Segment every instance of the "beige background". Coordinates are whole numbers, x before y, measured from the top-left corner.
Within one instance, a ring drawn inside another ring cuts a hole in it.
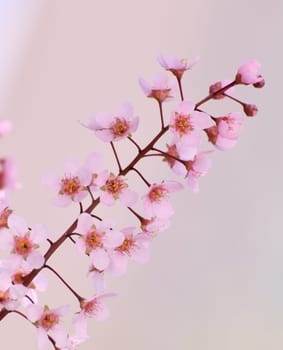
[[[83,160],[90,151],[98,150],[104,153],[106,166],[114,165],[109,148],[80,126],[78,121],[86,121],[92,112],[103,110],[114,110],[120,101],[131,100],[142,120],[137,139],[142,143],[148,141],[158,124],[157,109],[153,101],[145,99],[137,83],[139,75],[149,80],[159,69],[156,59],[158,53],[188,57],[201,56],[201,62],[185,78],[186,95],[197,100],[205,95],[209,84],[219,79],[232,79],[238,66],[247,59],[256,58],[263,64],[262,73],[268,82],[264,90],[241,88],[237,95],[259,106],[258,117],[247,121],[238,146],[227,153],[214,153],[213,167],[207,177],[201,180],[201,192],[196,196],[188,190],[174,196],[175,215],[170,229],[161,235],[153,244],[151,262],[144,266],[132,265],[127,276],[117,279],[109,278],[109,290],[118,292],[120,296],[109,302],[112,317],[105,323],[91,322],[91,340],[79,349],[128,350],[156,349],[169,350],[280,350],[283,345],[283,294],[282,171],[282,120],[281,105],[283,4],[281,0],[262,2],[254,0],[218,0],[134,1],[40,0],[7,1],[1,0],[0,117],[10,118],[14,123],[14,132],[1,143],[1,152],[14,155],[18,160],[23,187],[13,198],[14,207],[32,223],[41,222],[47,223],[56,237],[76,215],[77,208],[59,209],[51,205],[52,193],[41,185],[42,176],[51,170],[60,174],[65,158],[75,156]],[[51,260],[60,272],[84,295],[91,296],[91,289],[84,275],[87,264],[78,257],[70,243]],[[14,317],[7,317],[0,327],[1,349],[36,349],[33,327]],[[53,307],[73,300],[52,276],[49,295],[41,298]],[[167,178],[171,174],[163,165],[146,162],[144,168],[152,182],[156,177],[149,172],[154,169]],[[112,211],[98,209],[105,217],[114,214],[124,224],[132,220],[119,207]],[[208,110],[217,113],[238,109],[235,105],[210,104]],[[120,148],[124,164],[130,156],[127,148],[123,143]],[[143,186],[137,181],[140,191]]]

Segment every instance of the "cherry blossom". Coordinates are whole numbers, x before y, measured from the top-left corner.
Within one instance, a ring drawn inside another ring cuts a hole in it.
[[[206,152],[201,152],[196,155],[193,161],[187,161],[186,163],[187,175],[186,173],[187,181],[187,182],[189,186],[194,192],[198,192],[199,190],[198,178],[205,175],[211,166],[211,158],[210,160],[208,156],[211,152],[212,151],[204,151]]]
[[[56,309],[51,309],[47,306],[43,307],[37,304],[31,304],[26,309],[26,314],[29,320],[37,326],[37,330],[38,350],[44,350],[48,345],[49,341],[48,336],[51,336],[55,343],[58,348],[64,348],[68,343],[68,336],[66,331],[62,325],[60,325],[60,318],[68,312],[69,308],[68,306],[62,306]]]
[[[112,273],[119,276],[125,274],[127,270],[129,259],[141,263],[146,263],[149,258],[149,245],[152,239],[150,235],[144,233],[134,234],[135,227],[129,227],[121,230],[125,235],[124,241],[122,243],[119,247],[116,247],[111,256],[111,262],[109,266],[108,270]]]
[[[101,168],[101,157],[96,153],[92,153],[81,167],[75,160],[69,160],[65,162],[64,169],[64,177],[59,177],[52,174],[45,177],[44,182],[45,184],[56,191],[57,195],[54,202],[58,206],[63,207],[67,206],[72,202],[81,202],[88,194],[87,188],[89,185],[92,190],[94,190],[97,188],[96,179],[97,181],[98,173]]]
[[[115,204],[115,201],[119,199],[123,205],[128,206],[132,206],[137,202],[138,198],[137,193],[130,189],[129,189],[125,179],[123,176],[117,176],[112,173],[109,173],[109,171],[104,171],[106,172],[100,174],[100,202],[108,206],[111,206]]]
[[[245,118],[238,113],[231,113],[226,116],[216,118],[216,125],[207,129],[206,132],[208,136],[210,142],[214,144],[218,149],[223,150],[228,149],[234,147],[238,140],[239,133],[241,130]]]
[[[144,212],[150,217],[156,216],[160,218],[167,218],[171,216],[174,212],[171,204],[169,200],[169,193],[173,192],[180,191],[183,187],[179,182],[171,180],[167,180],[169,181],[164,181],[160,184],[155,184],[151,185],[147,194],[143,196]]]
[[[183,75],[186,70],[190,70],[199,60],[200,58],[198,57],[194,58],[190,63],[186,58],[181,58],[181,59],[174,56],[170,56],[166,57],[160,54],[157,59],[161,66],[165,69],[171,72],[179,79],[181,79]]]
[[[43,225],[36,225],[30,230],[26,224],[25,220],[13,214],[11,214],[8,219],[8,225],[11,230],[3,230],[0,237],[1,243],[1,248],[6,250],[10,250],[11,254],[21,259],[25,260],[30,268],[38,268],[42,266],[44,262],[44,258],[42,254],[38,249],[39,248],[39,244],[46,240],[48,236],[48,233],[46,229]]]
[[[139,83],[143,91],[147,97],[150,97],[155,99],[160,103],[170,100],[174,95],[177,89],[177,84],[175,80],[169,80],[167,75],[163,73],[159,73],[154,79],[152,85],[148,83],[143,79],[141,78],[139,79]]]
[[[2,199],[7,198],[7,197],[12,190],[14,190],[20,186],[18,182],[17,181],[17,168],[16,163],[14,159],[10,157],[8,157],[0,159],[0,199]]]
[[[171,130],[173,134],[179,137],[195,137],[195,131],[202,130],[211,126],[214,124],[212,119],[204,112],[195,111],[195,105],[193,101],[189,100],[185,100],[180,103],[177,110],[172,112],[169,124]],[[196,137],[196,143],[198,142]]]
[[[132,106],[128,103],[122,103],[118,108],[117,112],[113,114],[105,112],[97,113],[91,117],[87,126],[90,129],[94,131],[97,137],[106,142],[117,141],[123,139],[132,135],[137,129],[139,121],[139,117],[133,115],[133,110]]]
[[[27,288],[22,285],[14,285],[11,279],[11,277],[7,271],[1,271],[0,274],[0,309],[3,307],[7,309],[8,310],[13,310],[17,308],[20,304],[21,300],[24,296],[27,290]]]
[[[77,242],[77,247],[81,253],[89,255],[93,266],[99,270],[104,270],[109,265],[110,261],[110,251],[119,246],[124,240],[124,236],[122,232],[114,230],[111,225],[106,222],[98,222],[95,226],[94,220],[89,214],[84,213],[79,216],[77,228],[77,232],[81,235],[80,239]]]

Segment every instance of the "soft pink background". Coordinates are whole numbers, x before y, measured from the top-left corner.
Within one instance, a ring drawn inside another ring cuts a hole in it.
[[[132,265],[126,277],[109,280],[109,290],[118,292],[120,296],[109,302],[112,317],[105,323],[91,322],[91,340],[79,349],[128,350],[160,349],[165,350],[281,350],[283,345],[283,305],[282,158],[282,126],[281,103],[283,5],[281,0],[260,1],[252,0],[232,0],[120,1],[31,0],[13,1],[3,0],[0,4],[0,107],[1,117],[10,118],[14,123],[14,132],[1,143],[1,154],[13,154],[18,160],[23,188],[12,198],[17,211],[28,219],[30,223],[45,222],[57,236],[77,213],[76,208],[58,209],[51,205],[52,194],[41,185],[42,176],[50,171],[60,173],[64,160],[71,155],[83,160],[90,151],[99,150],[105,157],[107,167],[113,164],[110,149],[79,125],[78,121],[86,121],[92,112],[103,110],[114,111],[119,101],[130,100],[143,120],[136,138],[142,143],[147,142],[158,125],[157,109],[153,101],[145,99],[137,83],[139,75],[149,79],[160,69],[155,61],[158,53],[192,57],[199,54],[202,60],[186,78],[186,95],[197,100],[206,94],[208,85],[216,80],[232,78],[238,66],[247,59],[254,58],[260,60],[267,83],[265,90],[254,90],[243,87],[238,95],[259,106],[258,118],[247,120],[239,145],[227,153],[217,153],[213,156],[214,164],[208,176],[201,181],[201,192],[196,196],[188,190],[173,197],[176,213],[171,228],[153,243],[151,262],[144,266]],[[34,331],[30,325],[15,317],[8,316],[0,327],[0,347],[4,349],[36,349]],[[87,264],[78,257],[70,243],[51,259],[58,270],[84,294],[90,297],[91,289],[83,275]],[[54,307],[72,300],[71,295],[51,276],[50,293],[41,299]],[[165,177],[170,174],[166,167],[145,161],[146,172],[153,181],[160,172]],[[210,104],[210,112],[236,110],[237,106]],[[118,208],[113,212],[122,224],[128,221],[128,215]],[[130,157],[127,146],[121,145],[124,162]],[[111,215],[106,209],[102,215]]]

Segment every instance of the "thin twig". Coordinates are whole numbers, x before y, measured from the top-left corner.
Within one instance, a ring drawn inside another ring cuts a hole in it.
[[[130,169],[134,171],[140,176],[140,177],[149,188],[151,185],[145,178],[141,173],[140,171],[135,168]]]
[[[119,170],[120,173],[122,169],[118,155],[113,142],[111,140],[110,144],[114,154]]]
[[[50,266],[46,264],[43,267],[48,269],[54,273],[61,281],[71,292],[77,299],[80,302],[85,299],[83,298],[68,284],[59,273]]]
[[[135,140],[133,140],[130,136],[126,137],[135,145],[138,150],[138,152],[141,152],[141,148]]]

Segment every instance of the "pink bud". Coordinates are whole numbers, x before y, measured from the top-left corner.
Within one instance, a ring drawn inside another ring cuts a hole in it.
[[[256,115],[258,110],[257,106],[253,104],[244,104],[243,107],[244,111],[247,116],[252,117]]]
[[[257,88],[261,88],[265,86],[265,81],[263,77],[261,76],[258,77],[262,79],[261,80],[253,84],[254,87]]]

